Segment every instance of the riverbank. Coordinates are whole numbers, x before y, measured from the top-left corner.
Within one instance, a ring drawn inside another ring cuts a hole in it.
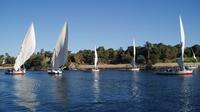
[[[130,64],[99,64],[98,67],[100,69],[128,69],[132,68],[132,65]],[[88,65],[84,64],[83,66],[83,64],[81,65],[73,63],[72,63],[69,68],[70,69],[86,70],[90,70],[95,67],[93,66],[95,65]],[[157,68],[173,67],[178,67],[178,64],[176,63],[157,63],[153,65],[152,64],[152,68],[158,69]],[[10,69],[14,67],[10,66],[0,66],[0,70],[5,69]],[[145,69],[145,65],[141,65],[139,66],[141,69]],[[187,65],[194,65],[194,63],[184,63]],[[200,67],[200,63],[196,63],[199,67]]]
[[[131,64],[101,64],[97,66],[99,67],[97,68],[102,69],[128,69],[132,67]],[[84,70],[88,70],[94,68],[94,65],[79,65],[77,69]]]
[[[14,67],[6,66],[0,66],[0,70],[8,69],[12,69]]]
[[[98,67],[100,69],[128,69],[132,68],[132,65],[130,64],[99,64]],[[152,68],[156,69],[158,68],[173,67],[178,67],[178,64],[176,63],[157,63],[153,65],[152,64]],[[89,70],[95,67],[93,66],[95,65],[75,65],[77,66],[73,65],[75,66],[71,67],[71,69],[88,70]],[[139,66],[141,69],[145,69],[145,65],[141,65]],[[194,65],[194,63],[184,63],[187,65]],[[199,66],[200,66],[200,63],[195,63]]]
[[[176,63],[157,63],[153,65],[154,68],[158,68],[171,67],[178,67],[178,64]],[[200,66],[200,63],[185,63],[185,65],[195,65],[195,64],[199,66]]]

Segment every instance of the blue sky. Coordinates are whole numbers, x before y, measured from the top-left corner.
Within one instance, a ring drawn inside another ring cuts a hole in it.
[[[155,43],[161,42],[167,44],[173,45],[178,44],[180,40],[179,27],[179,21],[178,17],[181,13],[186,34],[186,46],[189,46],[200,43],[200,0],[48,0],[0,0],[0,37],[1,41],[0,48],[0,54],[7,52],[16,57],[27,30],[32,21],[34,22],[37,42],[37,47],[36,51],[39,51],[40,49],[51,50],[54,48],[60,32],[65,20],[68,22],[69,34],[69,49],[73,52],[83,49],[94,49],[94,45],[103,46],[106,48],[112,48],[117,49],[120,47],[126,48],[131,45],[133,37],[136,39],[136,44],[142,46],[147,41]]]

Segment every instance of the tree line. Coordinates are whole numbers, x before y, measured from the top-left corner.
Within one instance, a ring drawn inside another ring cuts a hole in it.
[[[137,64],[146,65],[151,65],[160,62],[165,62],[163,63],[170,62],[176,62],[176,60],[180,55],[180,45],[178,44],[173,46],[171,45],[166,45],[162,43],[154,43],[146,42],[144,46],[137,46],[136,49],[136,62]],[[97,48],[97,49],[99,61],[97,62],[100,64],[124,64],[131,63],[133,58],[133,46],[128,46],[125,50],[121,47],[118,49],[109,48],[107,49],[102,46],[101,46]],[[41,51],[33,54],[29,60],[25,63],[26,68],[29,69],[37,70],[46,69],[50,67],[50,63],[52,55],[52,51],[46,51],[42,48]],[[69,52],[68,61],[69,62],[65,65],[68,66],[72,63],[79,64],[93,64],[94,62],[94,50],[86,49],[85,49],[77,52],[78,53],[73,53]],[[190,47],[186,47],[185,52],[185,62],[196,62],[193,58],[193,51],[198,59],[199,61],[200,57],[200,45],[197,44]],[[13,65],[15,61],[15,57],[11,56],[7,53],[4,54],[6,55],[0,55],[0,65],[8,66],[8,65],[12,66]]]

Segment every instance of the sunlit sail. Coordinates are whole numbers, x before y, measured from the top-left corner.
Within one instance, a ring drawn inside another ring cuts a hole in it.
[[[91,70],[93,71],[99,71],[98,67],[97,69],[98,56],[96,48],[96,47],[95,45],[94,55],[95,53],[94,64],[94,69]]]
[[[169,68],[171,69],[165,69],[167,70],[156,72],[159,74],[169,74],[184,75],[192,75],[193,70],[192,69],[188,69],[187,65],[186,67],[184,61],[184,57],[185,41],[185,34],[182,20],[181,16],[179,16],[180,32],[180,37],[181,51],[181,55],[179,59],[177,59],[177,62],[179,66],[179,68],[175,69]]]
[[[137,67],[136,62],[136,49],[135,40],[133,40],[133,55],[132,66],[133,66],[131,70],[134,71],[139,71],[141,69]]]
[[[14,70],[11,70],[7,71],[7,73],[12,74],[24,74],[26,72],[24,67],[24,65],[22,70],[21,66],[31,57],[31,55],[34,53],[36,45],[35,33],[34,28],[34,24],[32,23],[27,32],[24,39],[22,44],[21,47],[20,51],[15,61],[14,68]]]
[[[62,73],[62,69],[63,65],[67,62],[68,54],[68,30],[67,23],[65,22],[59,37],[56,45],[54,49],[53,54],[51,61],[51,67],[53,68],[48,69],[48,73],[58,74]]]

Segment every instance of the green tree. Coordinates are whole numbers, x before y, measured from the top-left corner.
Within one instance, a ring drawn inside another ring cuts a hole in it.
[[[137,63],[140,64],[145,64],[146,61],[144,56],[143,55],[139,55],[137,58]]]
[[[7,53],[5,53],[5,57],[6,55],[5,59],[5,63],[8,64],[14,64],[15,62],[15,58],[11,56]]]
[[[4,55],[0,55],[0,65],[2,65],[4,60]]]
[[[101,63],[108,63],[109,55],[109,54],[104,47],[100,46],[102,47],[97,48],[98,56],[100,64]]]
[[[107,50],[108,56],[108,63],[113,63],[113,62],[115,58],[117,53],[113,50],[115,49],[110,48]]]

